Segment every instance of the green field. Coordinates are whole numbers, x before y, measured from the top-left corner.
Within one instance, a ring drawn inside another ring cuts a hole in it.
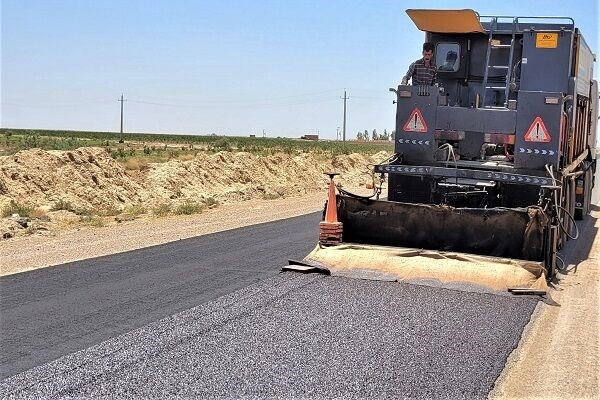
[[[310,151],[325,152],[334,154],[363,153],[372,154],[382,150],[393,151],[393,144],[389,142],[366,142],[348,141],[345,145],[341,142],[325,140],[317,141],[283,138],[260,138],[225,136],[203,136],[199,135],[128,133],[124,135],[125,143],[119,143],[120,134],[112,132],[14,129],[4,129],[0,130],[0,155],[10,155],[25,149],[36,148],[47,150],[71,150],[79,147],[88,146],[104,147],[116,159],[123,161],[133,157],[147,157],[149,161],[159,162],[202,151],[214,152],[221,151],[243,151],[257,154],[266,155],[281,151],[289,154]]]

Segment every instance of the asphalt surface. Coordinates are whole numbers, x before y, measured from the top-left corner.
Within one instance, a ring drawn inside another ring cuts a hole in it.
[[[2,301],[0,305],[2,375],[0,398],[94,397],[157,398],[191,397],[260,398],[486,398],[534,310],[538,298],[501,296],[394,283],[292,273],[277,274],[288,258],[300,258],[313,248],[319,214],[314,214],[200,237],[154,247],[0,278]],[[579,241],[564,254],[569,261],[585,255],[585,242]],[[582,233],[587,236],[590,221],[584,221]]]
[[[10,376],[98,343],[186,309],[199,305],[278,273],[280,267],[287,264],[288,258],[302,258],[314,247],[318,234],[319,212],[307,215],[203,236],[138,250],[41,269],[0,278],[0,379]]]
[[[462,399],[485,398],[504,366],[509,353],[516,347],[523,329],[537,303],[537,299],[465,292],[391,282],[358,280],[320,275],[305,275],[291,272],[281,274],[85,350],[0,382],[0,394],[9,398],[239,398],[435,398]]]

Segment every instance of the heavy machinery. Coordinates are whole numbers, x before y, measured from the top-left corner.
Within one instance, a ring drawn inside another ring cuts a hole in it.
[[[545,291],[547,282],[564,266],[559,252],[568,239],[577,238],[576,220],[588,215],[596,165],[596,136],[598,116],[598,82],[592,79],[595,58],[572,18],[564,17],[526,17],[482,16],[471,10],[412,10],[406,12],[419,29],[426,32],[424,41],[433,43],[437,76],[435,86],[402,85],[389,90],[396,95],[395,154],[388,162],[374,166],[374,172],[388,178],[387,200],[379,200],[378,193],[370,197],[356,196],[342,190],[335,198],[335,208],[330,203],[326,220],[321,223],[320,243],[302,264],[340,274],[364,274],[384,279],[430,281],[516,291]]]

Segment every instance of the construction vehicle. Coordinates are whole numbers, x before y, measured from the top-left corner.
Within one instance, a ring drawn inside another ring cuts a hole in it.
[[[517,292],[546,291],[546,285],[564,265],[559,252],[569,239],[577,239],[576,220],[588,215],[596,165],[596,136],[598,117],[598,82],[593,79],[594,56],[572,18],[483,16],[472,10],[410,10],[406,13],[435,47],[434,60],[437,70],[436,84],[432,86],[401,85],[389,90],[396,95],[395,154],[390,160],[374,167],[374,172],[387,178],[387,200],[379,200],[379,192],[369,197],[357,196],[343,190],[329,202],[325,220],[321,224],[320,244],[302,263],[308,266],[340,274],[359,273],[391,280],[457,283]]]

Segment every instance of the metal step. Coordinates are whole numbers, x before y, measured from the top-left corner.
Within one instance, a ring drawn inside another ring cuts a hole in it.
[[[488,68],[497,69],[505,69],[505,70],[509,68],[509,66],[501,65],[497,65],[495,66],[488,66]]]
[[[493,49],[505,48],[509,48],[512,46],[509,44],[502,44],[496,45],[492,44],[491,47]]]
[[[505,90],[506,88],[506,86],[487,86],[484,88],[488,89],[497,90]]]

